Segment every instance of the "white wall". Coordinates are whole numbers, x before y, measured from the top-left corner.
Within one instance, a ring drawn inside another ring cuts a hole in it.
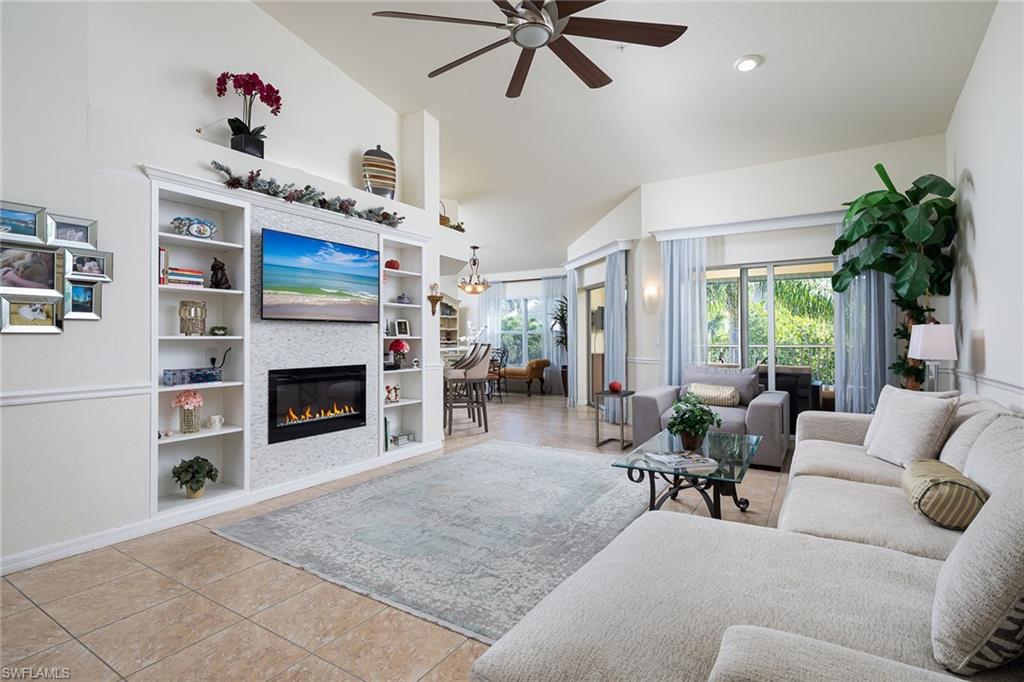
[[[149,183],[137,165],[147,163],[198,176],[216,178],[207,165],[215,158],[239,170],[262,167],[263,173],[358,199],[360,207],[394,204],[358,191],[358,156],[375,143],[396,152],[402,149],[402,118],[252,4],[243,3],[2,4],[2,159],[0,193],[3,199],[44,206],[52,211],[99,220],[99,248],[115,252],[114,282],[104,285],[103,321],[67,323],[64,335],[0,337],[1,388],[5,402],[24,400],[25,392],[42,390],[59,402],[1,408],[3,556],[145,519],[149,513],[149,397],[149,348],[150,244]],[[268,124],[267,159],[261,160],[228,150],[226,124],[220,123],[199,137],[193,128],[238,112],[238,97],[216,98],[213,81],[220,70],[257,71],[282,91],[284,105],[280,118],[257,108],[256,120]],[[422,199],[429,210],[400,206],[408,228],[428,235],[437,232],[435,200]],[[118,398],[66,401],[70,392],[112,386]],[[437,164],[436,141],[415,160],[425,172]],[[94,479],[99,471],[111,472],[112,481]],[[424,280],[436,279],[436,251],[433,270]]]
[[[1000,2],[993,14],[990,25],[954,111],[946,136],[949,179],[957,186],[960,229],[957,244],[957,271],[954,277],[954,315],[960,351],[957,367],[961,388],[976,391],[1024,408],[1024,209],[1024,34],[1024,5],[1016,2]]]

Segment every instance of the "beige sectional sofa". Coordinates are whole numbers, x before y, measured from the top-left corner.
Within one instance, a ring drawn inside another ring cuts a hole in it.
[[[662,511],[646,513],[545,599],[474,664],[472,676],[477,682],[596,680],[712,680],[729,682],[771,680],[933,680],[954,678],[949,669],[972,672],[977,680],[1024,680],[1024,658],[987,670],[994,662],[1021,649],[1003,637],[1024,619],[1024,419],[976,397],[966,397],[941,455],[983,485],[991,496],[965,533],[938,528],[912,510],[899,486],[900,468],[867,456],[863,444],[872,417],[806,412],[800,416],[792,471],[778,530]]]

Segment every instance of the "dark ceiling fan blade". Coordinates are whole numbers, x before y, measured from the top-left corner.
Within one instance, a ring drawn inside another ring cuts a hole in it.
[[[565,37],[560,37],[547,45],[589,88],[599,88],[611,83],[612,79],[570,42]]]
[[[433,78],[501,46],[511,42],[511,36],[502,39],[473,52],[439,68],[429,73],[428,77]]]
[[[523,0],[523,5],[526,9],[530,10],[536,14],[541,16],[541,9],[544,3],[544,0]]]
[[[507,16],[518,17],[518,13],[514,7],[506,0],[493,0],[494,4]]]
[[[536,51],[532,49],[523,49],[518,60],[506,93],[506,97],[511,98],[519,97],[521,93]]]
[[[483,26],[499,28],[506,28],[506,24],[502,23],[483,21],[471,19],[448,17],[393,11],[379,11],[373,13],[373,16],[380,17],[407,19],[426,21],[461,24]]]
[[[596,5],[601,4],[602,0],[593,0],[589,1],[581,0],[556,0],[555,4],[557,8],[557,15],[560,20]]]
[[[630,43],[659,47],[664,47],[677,39],[687,30],[687,26],[666,24],[592,18],[583,18],[575,17],[570,19],[561,32],[567,35],[579,36],[619,42]]]

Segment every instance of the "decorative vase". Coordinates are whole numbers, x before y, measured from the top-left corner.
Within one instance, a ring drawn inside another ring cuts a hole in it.
[[[696,451],[700,449],[704,440],[704,435],[695,434],[684,432],[680,434],[683,446],[687,450],[692,451]]]
[[[264,158],[264,140],[252,135],[243,133],[231,136],[231,149],[261,158]]]
[[[194,492],[187,486],[185,487],[187,499],[195,499],[199,498],[203,496],[205,491],[205,486],[201,488]]]
[[[390,199],[395,199],[396,179],[396,165],[393,156],[382,150],[380,145],[376,145],[376,149],[367,150],[364,154],[362,160],[362,167],[365,189],[373,194]]]
[[[179,333],[187,336],[196,335],[204,335],[206,331],[207,308],[205,302],[200,301],[182,300],[179,304]]]
[[[201,429],[200,422],[200,408],[196,407],[191,409],[182,407],[179,414],[180,433],[185,434],[197,433]]]
[[[402,352],[394,352],[393,354],[395,363],[398,369],[403,369],[405,365],[405,360],[406,354]]]

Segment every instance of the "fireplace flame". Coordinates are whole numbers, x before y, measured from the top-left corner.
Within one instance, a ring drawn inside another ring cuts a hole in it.
[[[302,412],[296,413],[294,408],[289,407],[285,418],[283,422],[284,426],[302,422],[338,417],[357,413],[354,407],[347,405],[340,407],[335,401],[329,409],[321,408],[315,411],[312,405],[308,405],[304,408],[300,408]]]

